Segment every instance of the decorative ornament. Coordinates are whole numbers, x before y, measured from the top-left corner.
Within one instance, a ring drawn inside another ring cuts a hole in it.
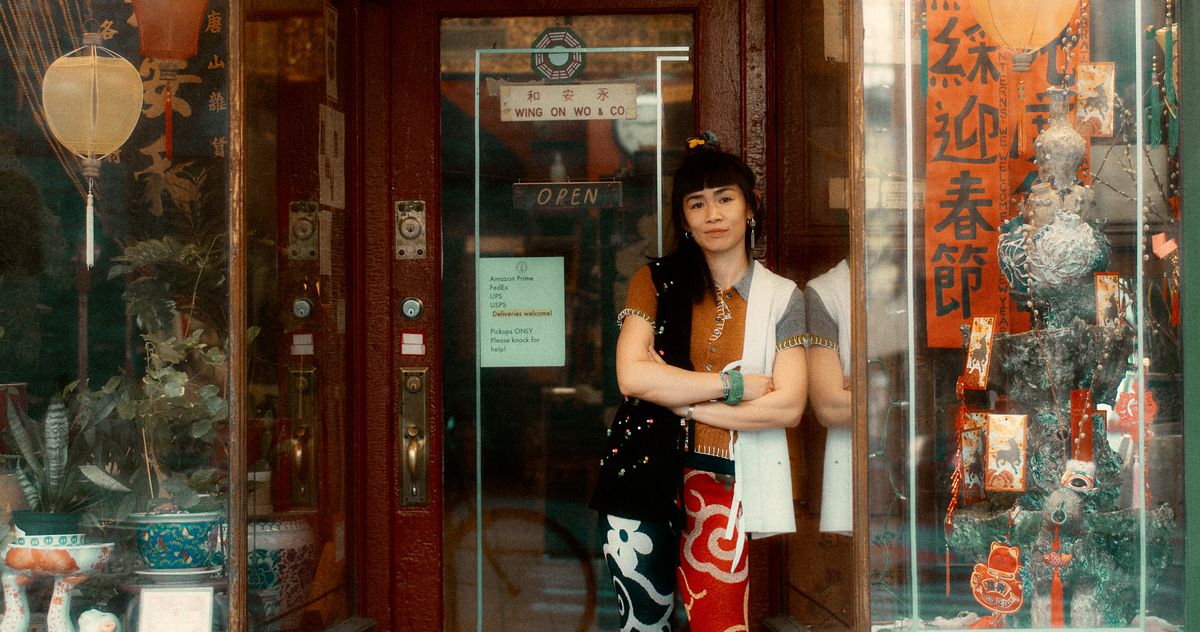
[[[1061,480],[1063,486],[1078,492],[1091,492],[1094,488],[1096,466],[1093,457],[1094,413],[1091,391],[1087,389],[1075,389],[1071,391],[1070,400],[1071,425],[1070,432],[1070,457],[1066,464]]]
[[[993,345],[995,317],[974,317],[969,336],[967,355],[963,377],[960,384],[962,389],[981,390],[986,390],[989,373]]]
[[[987,412],[966,412],[962,417],[962,429],[960,433],[960,444],[962,503],[970,504],[986,500],[984,484],[985,478]]]
[[[1113,272],[1096,272],[1094,276],[1096,311],[1096,325],[1102,327],[1118,327],[1123,323],[1125,310],[1125,298],[1121,290],[1119,273]]]
[[[996,541],[992,541],[987,563],[976,563],[970,579],[971,592],[979,604],[998,615],[1013,614],[1023,606],[1023,588],[1019,573],[1021,567],[1019,547],[1006,545]]]
[[[969,4],[980,25],[987,34],[1010,50],[1013,55],[1013,69],[1019,72],[1029,71],[1035,53],[1044,46],[1057,38],[1077,10],[1077,0],[970,0]]]
[[[1084,219],[1096,204],[1093,189],[1079,181],[1078,174],[1087,150],[1087,143],[1071,124],[1068,115],[1071,90],[1052,88],[1047,90],[1050,103],[1049,125],[1036,139],[1035,146],[1038,168],[1037,180],[1020,206],[1022,213],[1001,225],[997,250],[999,266],[1008,281],[1011,295],[1022,303],[1032,298],[1035,308],[1045,315],[1045,325],[1064,326],[1078,315],[1091,319],[1092,293],[1081,281],[1093,273],[1108,268],[1110,245],[1103,233]]]
[[[585,66],[586,55],[581,52],[568,52],[567,49],[584,48],[584,43],[574,31],[564,26],[556,26],[544,30],[534,41],[531,48],[550,49],[550,52],[540,52],[531,54],[532,69],[547,80],[554,81],[564,81],[570,79]]]
[[[1056,211],[1054,222],[1037,230],[1028,246],[1028,263],[1034,285],[1049,289],[1057,289],[1075,285],[1079,280],[1098,269],[1107,259],[1106,249],[1101,243],[1097,230],[1082,220],[1078,214]]]
[[[1059,525],[1055,524],[1055,531],[1050,552],[1043,554],[1042,559],[1045,564],[1053,569],[1050,594],[1050,626],[1058,629],[1065,625],[1064,608],[1064,590],[1061,575],[1061,569],[1065,568],[1071,561],[1072,553],[1062,553],[1061,550]]]
[[[1136,434],[1138,426],[1139,408],[1139,397],[1140,389],[1137,381],[1133,378],[1131,388],[1127,390],[1122,390],[1118,396],[1115,406],[1118,417],[1117,427],[1120,432],[1127,434]],[[1154,394],[1152,390],[1148,390],[1145,394],[1145,411],[1143,422],[1148,434],[1150,425],[1156,417],[1158,408]]]
[[[1027,450],[1026,437],[1027,415],[1003,414],[987,414],[987,461],[985,477],[985,490],[997,492],[1023,492],[1026,488],[1026,458]]]
[[[48,67],[42,82],[42,98],[44,115],[51,133],[66,148],[81,158],[83,176],[88,180],[86,223],[86,266],[92,268],[95,257],[94,230],[94,195],[95,179],[100,175],[100,160],[119,149],[131,134],[140,116],[143,102],[143,89],[139,73],[127,60],[101,45],[103,41],[99,33],[84,33],[83,46],[58,58]]]
[[[140,49],[143,55],[156,61],[159,69],[159,76],[164,82],[165,153],[167,160],[171,160],[173,153],[172,137],[173,132],[172,86],[176,81],[178,72],[197,51],[200,26],[208,0],[133,0],[133,6],[140,33]]]
[[[1163,52],[1161,68],[1162,74],[1162,102],[1167,116],[1168,136],[1169,147],[1172,153],[1177,151],[1179,139],[1178,87],[1179,85],[1179,32],[1177,23],[1171,23],[1171,14],[1168,6],[1168,25],[1154,30],[1154,38],[1159,48]]]

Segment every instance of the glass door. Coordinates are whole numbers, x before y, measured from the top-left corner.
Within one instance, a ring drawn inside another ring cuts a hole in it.
[[[446,630],[613,630],[617,621],[616,600],[604,569],[594,512],[587,508],[607,424],[620,398],[615,379],[616,315],[624,301],[627,282],[640,265],[663,251],[664,206],[670,203],[662,178],[681,157],[684,139],[693,132],[692,18],[686,15],[447,19],[441,23],[442,192],[445,480],[444,582]]]

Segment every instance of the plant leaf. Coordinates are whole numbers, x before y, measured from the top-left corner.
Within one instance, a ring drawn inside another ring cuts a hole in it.
[[[52,398],[47,411],[43,429],[45,438],[43,446],[45,453],[45,485],[50,494],[57,497],[63,490],[66,469],[68,458],[70,422],[67,410],[61,398],[56,395]]]
[[[112,491],[127,492],[131,491],[128,487],[99,467],[92,464],[86,464],[79,467],[82,474],[91,482],[102,488]]]
[[[10,432],[22,456],[34,472],[35,478],[40,478],[42,466],[39,456],[39,452],[32,436],[30,435],[28,425],[30,421],[13,403],[11,397],[6,397],[8,419]]]
[[[202,420],[192,423],[191,432],[192,437],[198,439],[206,436],[211,432],[214,421],[210,419],[206,420]]]

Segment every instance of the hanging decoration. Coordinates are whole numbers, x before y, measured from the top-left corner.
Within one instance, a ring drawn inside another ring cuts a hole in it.
[[[1168,12],[1168,24],[1155,30],[1155,40],[1162,53],[1163,62],[1161,66],[1162,86],[1162,102],[1167,116],[1168,136],[1168,141],[1171,152],[1175,153],[1178,147],[1179,135],[1178,89],[1179,81],[1179,48],[1178,27],[1177,23],[1171,23],[1171,16]]]
[[[1078,6],[1077,0],[970,0],[969,4],[980,25],[989,36],[1009,49],[1013,56],[1013,69],[1018,72],[1030,71],[1033,58],[1037,51],[1057,38],[1075,13]]]
[[[160,78],[164,81],[164,96],[165,154],[168,161],[173,157],[173,122],[172,87],[176,82],[179,70],[186,66],[186,61],[197,53],[200,27],[209,0],[133,0],[134,12],[138,22],[140,37],[140,49],[143,55],[152,59],[157,63]]]
[[[1021,567],[1020,558],[1020,548],[1016,546],[1009,546],[993,540],[986,565],[978,562],[974,567],[970,580],[972,593],[978,603],[997,615],[1007,615],[1018,611],[1024,605],[1022,580],[1019,575]]]
[[[546,29],[536,37],[530,48],[547,49],[548,52],[531,53],[531,65],[533,70],[548,81],[564,81],[572,78],[583,69],[586,63],[586,53],[578,52],[567,52],[571,49],[584,48],[584,42],[573,30],[565,26],[554,26]]]
[[[1093,458],[1094,410],[1091,391],[1087,389],[1072,389],[1070,396],[1070,453],[1061,480],[1063,486],[1078,492],[1091,492],[1095,486],[1096,465]]]
[[[131,134],[140,116],[142,105],[142,83],[138,72],[127,60],[101,45],[102,39],[98,33],[84,33],[83,46],[56,59],[48,68],[42,82],[42,99],[43,113],[50,132],[60,143],[81,159],[83,176],[87,179],[86,246],[86,266],[92,268],[95,258],[94,227],[94,187],[100,172],[100,160],[118,150]]]
[[[930,348],[962,348],[961,324],[977,315],[994,315],[996,333],[1018,333],[1030,329],[1030,314],[1024,301],[1012,296],[999,264],[997,235],[1007,223],[1021,216],[1018,203],[1036,182],[1038,165],[1028,158],[1034,142],[1046,121],[1047,87],[1072,83],[1077,65],[1090,59],[1089,0],[1071,0],[1072,15],[1053,27],[1053,32],[1064,36],[1035,56],[1029,72],[1015,74],[1003,47],[1013,45],[988,30],[980,15],[1004,12],[1020,13],[1027,0],[978,0],[973,13],[971,2],[928,2],[925,14],[928,37],[927,96],[925,100],[924,288],[927,337]],[[1039,2],[1039,21],[1057,19],[1045,7],[1063,2]]]
[[[1054,528],[1054,534],[1050,552],[1043,554],[1043,562],[1053,569],[1050,594],[1050,627],[1060,628],[1065,626],[1064,601],[1064,589],[1061,577],[1061,570],[1071,562],[1072,554],[1061,552],[1060,527],[1056,524]]]
[[[999,492],[1021,492],[1026,491],[1027,415],[1005,414],[988,414],[985,490]]]

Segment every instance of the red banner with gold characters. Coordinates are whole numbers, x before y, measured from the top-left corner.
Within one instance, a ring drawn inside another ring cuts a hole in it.
[[[1029,312],[1009,298],[1007,282],[998,267],[997,246],[1002,223],[1019,213],[1018,204],[1037,176],[1032,141],[1049,122],[1048,86],[1073,86],[1075,66],[1089,57],[1088,21],[1076,14],[1068,24],[1075,29],[1066,34],[1066,48],[1061,35],[1037,53],[1029,70],[1020,72],[1013,69],[1012,52],[984,31],[967,0],[929,0],[924,18],[927,47],[925,256],[927,333],[929,347],[960,348],[964,345],[962,326],[976,316],[995,316],[997,332],[1020,332],[1029,328]]]

